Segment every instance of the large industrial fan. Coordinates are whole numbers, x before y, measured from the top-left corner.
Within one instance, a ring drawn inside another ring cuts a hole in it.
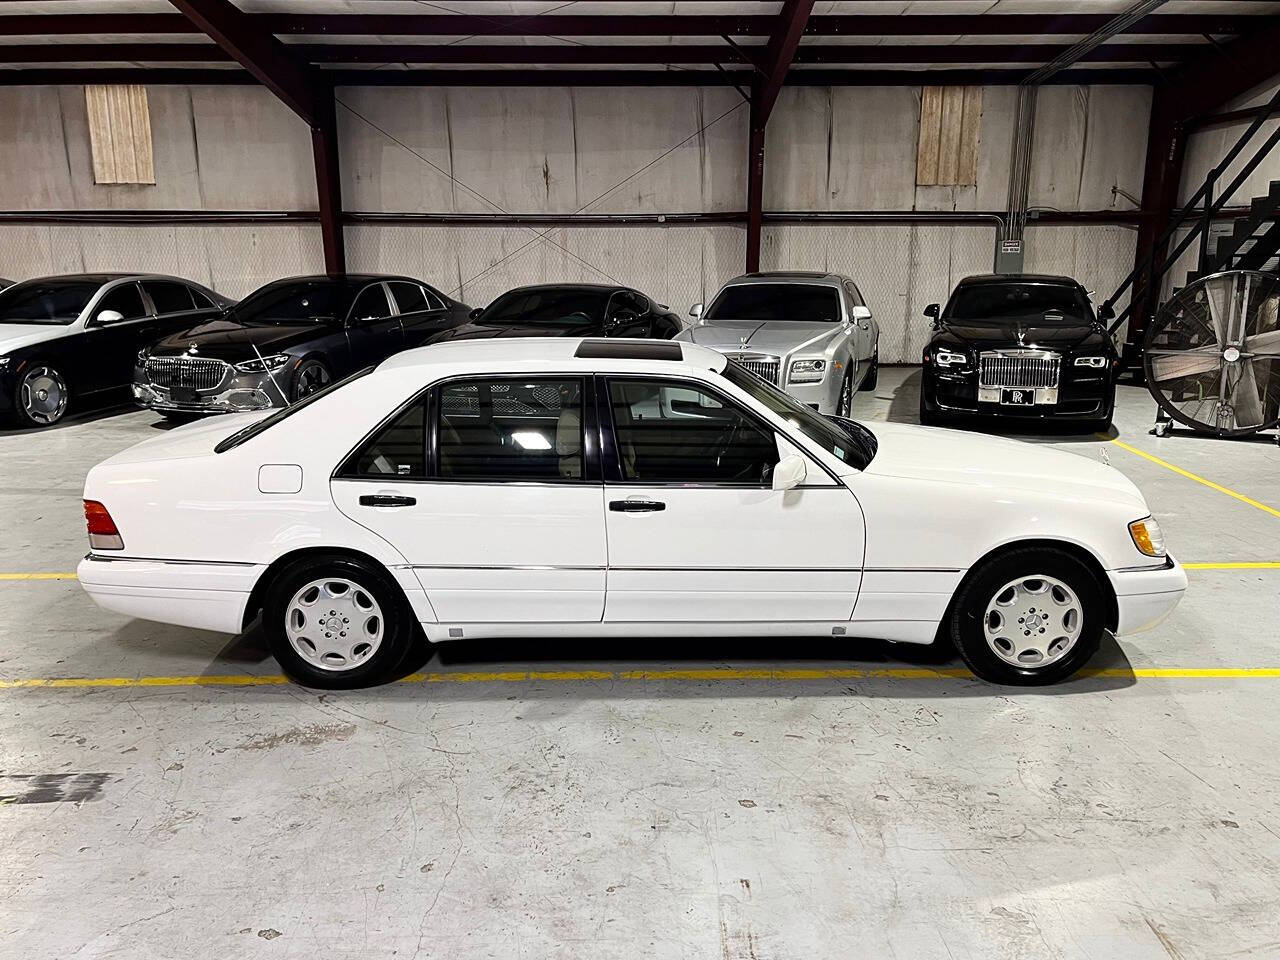
[[[1159,311],[1149,331],[1144,352],[1144,364],[1148,386],[1160,407],[1155,433],[1165,436],[1174,420],[1199,432],[1226,437],[1243,436],[1276,426],[1280,417],[1280,278],[1274,273],[1234,270],[1202,277],[1176,293]]]

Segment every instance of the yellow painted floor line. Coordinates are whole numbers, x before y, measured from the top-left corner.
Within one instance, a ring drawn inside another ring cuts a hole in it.
[[[1280,569],[1280,562],[1233,562],[1211,563],[1193,563],[1182,563],[1183,568],[1187,570],[1235,570],[1258,569]]]
[[[0,573],[0,581],[58,580],[78,580],[77,574],[73,572],[19,572],[17,573]]]
[[[840,680],[974,680],[967,668],[730,668],[652,669],[617,671],[583,670],[531,671],[486,671],[417,673],[406,676],[399,682],[412,684],[433,683],[461,684],[484,683],[574,682],[734,681],[747,680],[791,681]],[[291,682],[282,675],[191,675],[187,676],[104,677],[98,678],[20,678],[0,680],[0,689],[47,688],[114,688],[222,686],[226,687],[282,685]],[[1126,679],[1280,679],[1280,667],[1239,668],[1235,667],[1192,668],[1176,667],[1168,668],[1097,668],[1081,670],[1079,677]]]
[[[1280,519],[1280,509],[1262,503],[1219,484],[1177,466],[1138,448],[1125,443],[1117,439],[1111,439],[1111,443],[1127,451],[1180,475],[1254,507]]]

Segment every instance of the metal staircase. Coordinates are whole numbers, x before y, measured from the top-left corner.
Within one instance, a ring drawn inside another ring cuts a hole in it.
[[[1188,282],[1208,274],[1230,269],[1243,269],[1275,271],[1280,261],[1280,181],[1271,181],[1267,195],[1255,198],[1250,202],[1248,213],[1236,220],[1230,235],[1218,238],[1207,255],[1204,267],[1189,274]]]

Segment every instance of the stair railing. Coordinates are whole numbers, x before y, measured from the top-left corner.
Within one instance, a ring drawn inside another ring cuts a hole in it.
[[[1174,214],[1168,227],[1152,246],[1141,264],[1130,273],[1103,306],[1114,312],[1114,305],[1130,287],[1134,288],[1129,304],[1116,316],[1108,331],[1113,334],[1130,316],[1141,295],[1153,291],[1187,248],[1198,239],[1200,243],[1200,268],[1207,264],[1209,228],[1213,218],[1266,157],[1280,139],[1280,126],[1263,142],[1229,185],[1214,198],[1213,193],[1217,182],[1267,120],[1280,110],[1280,88],[1257,113],[1248,128],[1212,170],[1196,193]],[[1157,255],[1180,228],[1199,213],[1199,219],[1170,253],[1155,267]]]

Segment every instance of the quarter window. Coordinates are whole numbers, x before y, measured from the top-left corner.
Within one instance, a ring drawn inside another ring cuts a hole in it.
[[[377,478],[423,479],[427,476],[425,398],[419,398],[365,443],[342,473],[346,476]]]
[[[773,432],[764,430],[749,415],[712,392],[691,384],[657,380],[610,380],[609,389],[616,442],[623,479],[630,482],[767,484],[779,457]]]
[[[577,379],[478,378],[450,382],[438,387],[437,476],[442,479],[482,481],[574,481],[583,479],[583,384]]]

